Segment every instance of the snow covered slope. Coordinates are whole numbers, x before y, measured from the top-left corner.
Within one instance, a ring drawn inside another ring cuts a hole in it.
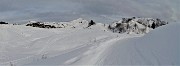
[[[110,44],[112,42],[117,40],[112,40],[118,38],[117,35],[122,36],[122,38],[129,38],[133,36],[120,34],[104,31],[103,24],[97,23],[96,25],[92,26],[88,29],[80,28],[66,28],[48,29],[40,28],[28,27],[24,25],[0,25],[0,66],[5,65],[5,66],[14,65],[18,66],[29,65],[67,65],[72,64],[81,59],[79,58],[83,58],[82,59],[81,62],[76,63],[79,64],[83,64],[81,63],[88,64],[95,64],[94,59],[90,60],[93,61],[88,63],[88,62],[87,57],[89,57],[88,59],[95,57],[100,52],[95,50],[98,47],[106,43],[106,44]],[[87,61],[82,61],[82,60],[86,59]]]
[[[167,26],[160,27],[154,30],[148,34],[144,36],[141,34],[125,34],[113,33],[105,30],[107,26],[105,24],[97,23],[94,25],[88,28],[64,28],[48,29],[40,28],[28,27],[24,25],[0,25],[0,66],[37,66],[42,65],[42,66],[46,65],[50,66],[69,65],[175,65],[179,64],[179,42],[179,32],[180,32],[179,28],[180,24],[174,23],[176,24],[170,24]],[[81,19],[80,19],[76,21],[71,21],[73,25],[77,24],[79,27],[79,20],[81,21]],[[142,37],[140,38],[134,38],[136,37]]]
[[[148,34],[144,36],[139,38],[127,39],[122,40],[117,42],[109,48],[110,49],[105,50],[104,54],[102,54],[102,56],[104,60],[100,63],[97,64],[104,65],[179,65],[180,63],[180,40],[180,23],[174,23],[166,26],[161,27],[155,30],[154,30]]]

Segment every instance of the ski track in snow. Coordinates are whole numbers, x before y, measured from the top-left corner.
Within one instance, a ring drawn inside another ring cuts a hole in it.
[[[66,53],[62,53],[61,51],[61,54],[47,59],[38,61],[36,62],[30,63],[30,65],[36,64],[45,65],[49,64],[50,65],[59,65],[63,64],[68,65],[74,64],[82,59],[87,56],[92,54],[96,52],[98,50],[95,48],[99,48],[99,45],[107,45],[111,43],[112,42],[126,38],[131,38],[129,37],[120,37],[122,38],[116,37],[107,37],[101,36],[103,37],[99,38],[99,40],[95,39],[97,40],[92,40],[88,43],[86,43],[81,46],[76,47],[72,49],[64,51]],[[48,62],[49,63],[44,63],[44,62]],[[96,62],[98,62],[97,60]]]
[[[61,59],[62,62],[65,62],[61,64],[72,64],[76,62],[82,58],[83,57],[87,55],[88,54],[90,54],[86,52],[89,50],[91,51],[92,49],[92,47],[97,47],[99,43],[100,43],[107,40],[112,39],[110,38],[102,38],[104,39],[97,40],[94,42],[95,41],[90,41],[90,42],[85,44],[81,46],[76,47],[72,49],[65,51],[66,52],[59,55],[54,57],[55,58],[45,59],[48,60],[52,60],[56,58],[57,60],[58,58]],[[50,63],[55,64],[59,62],[60,64],[61,62],[60,61],[56,62],[52,61],[54,62],[51,61],[47,61]],[[66,59],[64,59],[64,56],[68,56],[66,55],[72,55],[67,57],[70,57]],[[62,59],[63,57],[64,61],[62,61],[61,57]],[[46,63],[45,63],[42,65],[46,65]]]
[[[24,61],[24,63],[28,63],[31,61],[37,61],[34,63],[30,63],[31,65],[35,64],[35,65],[40,63],[41,66],[41,62],[43,66],[44,65],[46,65],[46,63],[42,63],[44,62],[48,62],[48,64],[52,64],[53,66],[53,64],[57,65],[66,64],[64,65],[75,64],[73,63],[77,62],[90,54],[92,54],[96,52],[98,48],[99,51],[99,45],[103,45],[105,46],[109,44],[110,46],[110,42],[112,44],[111,42],[114,42],[122,39],[129,38],[131,37],[126,36],[122,37],[124,36],[116,37],[118,36],[112,37],[103,36],[98,38],[98,37],[95,39],[90,40],[90,42],[88,43],[86,43],[80,46],[67,50],[64,51],[60,53],[61,54],[53,57],[51,57],[47,59],[38,59],[41,55],[42,53],[43,55],[44,50],[49,49],[47,48],[53,44],[52,42],[54,42],[58,40],[62,39],[68,36],[69,36],[69,34],[63,35],[63,38],[62,35],[60,39],[57,35],[59,34],[56,35],[52,35],[45,37],[36,39],[29,44],[32,45],[42,40],[47,40],[48,43],[46,44],[45,45],[42,49],[38,51],[39,52],[31,56],[26,56],[28,57],[18,59],[11,61],[6,62],[4,63],[0,63],[3,65],[10,64],[10,62],[15,64],[19,62],[23,63],[22,61]],[[100,59],[97,61],[92,63],[98,63]],[[60,61],[54,60],[56,59],[61,59]],[[65,58],[67,56],[69,57]],[[74,32],[73,30],[72,32]],[[96,55],[95,53],[94,55]],[[69,56],[67,55],[71,55]],[[48,39],[49,38],[51,39]],[[62,60],[63,59],[65,60]]]
[[[30,42],[32,43],[29,43],[28,47],[29,45],[29,47],[36,43],[42,41],[40,40],[44,41],[45,40],[50,41],[51,43],[47,42],[47,44],[37,53],[31,56],[29,56],[22,58],[10,61],[2,63],[0,63],[0,65],[9,65],[10,62],[15,64],[19,62],[22,62],[23,60],[27,61],[25,60],[32,58],[33,61],[36,57],[37,56],[41,55],[42,53],[43,55],[43,51],[49,47],[47,46],[49,46],[54,43],[51,42],[53,42],[57,40],[63,39],[64,38],[68,36],[69,36],[70,33],[75,32],[75,30],[73,30],[67,33],[63,34],[63,38],[61,35],[61,37],[57,36],[61,34],[58,34],[52,35],[45,37],[32,39],[35,40]],[[6,30],[6,33],[18,33],[16,32],[19,30],[16,28],[13,30],[18,30],[16,31],[8,30]],[[10,28],[9,26],[8,28]],[[5,27],[4,26],[4,28],[5,28]],[[50,39],[49,40],[49,38],[50,38]],[[31,61],[31,60],[30,59],[30,61]]]

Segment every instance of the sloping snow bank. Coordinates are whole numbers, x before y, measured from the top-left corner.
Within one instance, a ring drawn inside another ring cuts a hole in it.
[[[105,59],[104,58],[103,62],[97,64],[104,65],[179,65],[180,63],[180,40],[180,23],[173,23],[159,28],[156,28],[158,29],[152,31],[148,34],[140,38],[135,38],[128,40],[127,39],[120,41],[113,45],[102,55]]]
[[[47,65],[51,66],[54,65],[70,64],[74,63],[79,60],[79,58],[83,57],[90,54],[86,54],[84,56],[83,53],[89,53],[85,51],[87,51],[92,50],[89,48],[94,47],[95,47],[102,43],[103,42],[110,40],[113,38],[117,38],[115,37],[120,34],[116,33],[114,33],[106,31],[105,30],[104,32],[105,28],[103,28],[102,24],[96,24],[98,25],[94,25],[88,28],[79,28],[77,29],[73,28],[53,29],[46,29],[40,28],[28,27],[24,25],[0,25],[0,66],[22,66]],[[89,61],[85,61],[83,62],[87,62]]]

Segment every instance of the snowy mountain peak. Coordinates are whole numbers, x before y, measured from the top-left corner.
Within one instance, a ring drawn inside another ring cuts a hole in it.
[[[36,23],[38,21],[30,21],[27,23]]]
[[[82,18],[79,18],[77,19],[69,22],[76,23],[82,23],[86,22],[87,24],[88,21]]]
[[[85,20],[82,18],[79,18],[75,20],[80,21]]]

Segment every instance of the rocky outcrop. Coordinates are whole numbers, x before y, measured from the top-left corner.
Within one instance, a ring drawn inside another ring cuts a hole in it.
[[[163,25],[165,25],[169,23],[164,21],[163,21],[157,18],[158,19],[148,18],[139,18],[134,17],[130,18],[121,18],[123,19],[118,22],[114,22],[111,26],[110,24],[108,28],[109,29],[114,32],[121,33],[128,33],[129,34],[134,33],[139,34],[148,33],[150,29],[154,28],[152,29],[154,29]]]
[[[44,23],[38,22],[34,22],[36,23],[30,23],[25,26],[29,26],[42,28],[57,28],[55,26],[51,25],[45,25]]]

